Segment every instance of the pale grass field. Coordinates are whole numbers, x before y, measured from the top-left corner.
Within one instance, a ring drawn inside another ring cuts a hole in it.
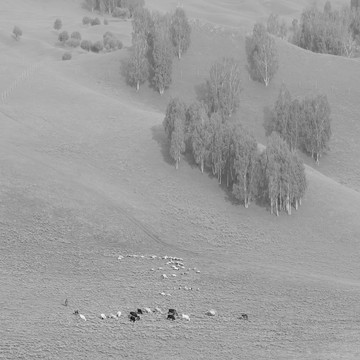
[[[291,216],[271,217],[267,209],[254,204],[247,210],[235,203],[214,180],[184,159],[177,172],[169,158],[161,123],[170,96],[183,96],[188,103],[196,96],[194,87],[204,81],[211,63],[221,55],[239,56],[244,63],[243,38],[197,31],[193,34],[193,45],[181,62],[175,62],[174,83],[162,99],[145,84],[139,94],[126,86],[120,74],[120,60],[127,56],[127,49],[104,55],[88,54],[76,49],[70,62],[61,62],[61,55],[65,50],[55,45],[57,36],[51,25],[56,17],[62,17],[65,30],[79,30],[84,38],[99,39],[109,28],[121,36],[126,46],[130,45],[130,22],[118,22],[91,28],[81,26],[82,17],[89,14],[75,1],[58,2],[41,0],[23,0],[18,2],[6,1],[2,4],[5,16],[0,26],[2,92],[17,82],[0,108],[0,359],[219,359],[360,359],[359,252],[360,225],[359,162],[358,88],[356,83],[360,64],[356,61],[312,54],[279,42],[281,69],[269,89],[250,82],[244,69],[244,89],[238,118],[254,131],[259,142],[265,142],[262,120],[263,107],[274,102],[281,82],[285,81],[296,97],[318,90],[327,92],[333,111],[333,139],[331,152],[323,158],[319,168],[307,167],[309,188],[302,207]],[[99,320],[99,314],[156,306],[173,307],[191,316],[191,322],[168,322],[163,316],[147,315],[133,325],[124,317],[118,320]],[[163,260],[131,259],[117,260],[118,255],[128,253],[182,256],[187,267],[200,269],[200,275],[193,272],[165,280],[159,278],[162,273],[172,274]],[[211,1],[203,20],[227,19],[234,10],[242,15],[242,8],[232,1],[219,6]],[[251,22],[268,13],[263,3],[247,1],[244,16]],[[24,29],[23,39],[17,43],[9,37],[15,22]],[[184,3],[192,13],[200,12],[205,3],[199,1]],[[287,2],[286,15],[299,13],[303,5]],[[71,313],[78,308],[88,319],[85,323]],[[204,312],[212,307],[218,311],[218,316],[209,319]],[[167,4],[153,0],[148,4],[168,11]],[[236,319],[243,312],[250,314],[248,322]],[[180,286],[191,286],[201,291],[178,290]],[[69,307],[61,306],[65,298],[69,298]],[[276,1],[280,10],[286,2]],[[162,292],[170,293],[171,297],[158,295]],[[165,270],[149,271],[160,266]]]

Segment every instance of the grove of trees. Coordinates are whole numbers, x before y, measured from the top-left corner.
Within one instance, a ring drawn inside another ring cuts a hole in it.
[[[135,86],[138,92],[141,84],[148,80],[157,91],[162,95],[172,82],[172,75],[173,59],[175,55],[180,59],[187,50],[190,45],[190,39],[191,29],[184,10],[179,8],[171,15],[167,13],[163,15],[157,12],[150,13],[149,10],[143,7],[138,7],[133,11],[132,25],[133,29],[132,40],[133,49],[127,65],[126,72],[127,81],[130,85]]]
[[[291,151],[286,141],[275,131],[270,135],[266,149],[261,152],[253,135],[239,123],[229,119],[224,120],[219,113],[213,113],[209,116],[203,103],[195,102],[188,106],[178,98],[173,98],[168,104],[163,124],[170,146],[170,156],[174,160],[176,169],[178,169],[182,153],[186,151],[191,153],[195,162],[199,166],[201,171],[207,170],[217,177],[220,184],[224,183],[229,191],[247,208],[253,200],[258,199],[264,201],[269,204],[271,213],[278,215],[282,209],[291,215],[291,207],[298,208],[305,193],[306,187],[306,181],[304,165],[295,151]]]
[[[278,69],[278,52],[273,38],[269,34],[263,24],[258,23],[254,26],[252,35],[246,37],[246,52],[247,56],[249,73],[254,80],[261,82],[268,86]]]
[[[339,10],[333,10],[330,1],[327,1],[322,12],[316,5],[307,8],[302,12],[300,21],[293,21],[293,43],[298,46],[311,51],[319,53],[325,53],[349,57],[353,56],[359,39],[360,29],[360,12],[357,0],[351,0],[350,6],[344,6]]]
[[[266,134],[269,135],[274,132],[280,135],[283,140],[288,144],[290,150],[294,151],[299,148],[309,154],[319,165],[319,160],[322,155],[329,147],[329,143],[331,136],[331,117],[330,119],[331,110],[326,95],[319,95],[311,97],[307,97],[301,101],[297,99],[292,99],[290,93],[284,84],[282,84],[278,97],[270,116],[265,123]]]

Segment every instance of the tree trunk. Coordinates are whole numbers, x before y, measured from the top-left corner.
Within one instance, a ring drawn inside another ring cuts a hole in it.
[[[273,213],[273,198],[270,198],[270,212],[272,216]]]
[[[175,165],[176,171],[178,168],[179,162],[177,159]]]
[[[179,61],[181,58],[182,53],[181,55],[181,49],[179,44],[178,49],[178,55]]]
[[[295,210],[298,210],[298,199],[295,199]]]
[[[300,207],[302,203],[302,199],[300,198],[299,198],[299,203]]]
[[[162,95],[164,94],[164,88],[159,88],[159,92],[161,96]]]
[[[136,87],[136,91],[139,91],[140,85],[139,81],[137,81]]]
[[[204,170],[204,160],[205,159],[201,158],[201,165],[200,163],[201,167],[201,171],[203,174]]]
[[[278,206],[279,198],[277,197],[275,204],[276,216],[279,216],[279,211]]]

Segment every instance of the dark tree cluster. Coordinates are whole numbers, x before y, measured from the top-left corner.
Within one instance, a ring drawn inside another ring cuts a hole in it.
[[[330,119],[331,110],[326,95],[319,95],[312,97],[307,97],[301,101],[297,99],[292,99],[290,93],[286,87],[282,85],[275,105],[265,123],[265,128],[268,136],[274,132],[278,133],[281,137],[288,145],[290,150],[293,151],[300,149],[311,155],[318,165],[321,155],[328,149],[331,136],[331,117]]]
[[[253,135],[238,122],[223,119],[222,115],[215,111],[209,116],[205,105],[200,102],[195,102],[188,106],[178,98],[173,98],[168,105],[163,124],[170,146],[170,155],[174,161],[177,170],[182,154],[186,151],[190,153],[202,172],[206,170],[217,176],[219,184],[226,184],[226,188],[247,208],[253,200],[260,199],[270,205],[271,212],[279,216],[279,211],[284,210],[290,215],[292,206],[297,209],[300,204],[306,189],[305,169],[302,162],[295,152],[291,151],[287,143],[274,131],[269,138],[267,149],[261,152]]]
[[[352,0],[350,6],[345,6],[338,10],[333,10],[330,1],[327,1],[322,12],[314,5],[304,10],[302,13],[300,21],[294,20],[292,26],[293,37],[292,42],[299,47],[319,53],[325,53],[342,56],[352,57],[356,48],[358,38],[360,31],[360,13],[357,1]]]
[[[126,74],[128,83],[139,90],[141,84],[148,80],[157,91],[162,95],[172,82],[172,73],[173,59],[175,55],[180,59],[187,50],[190,45],[190,39],[191,29],[185,13],[183,9],[179,8],[172,14],[168,14],[163,15],[157,12],[150,13],[148,9],[139,6],[134,12],[132,21],[133,31],[132,39],[133,51],[128,63]]]

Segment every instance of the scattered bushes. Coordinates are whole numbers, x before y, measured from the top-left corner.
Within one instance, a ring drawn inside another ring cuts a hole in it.
[[[102,41],[96,41],[93,45],[92,43],[91,50],[93,52],[98,53],[103,50],[104,46]]]
[[[67,61],[65,60],[70,60],[72,57],[71,53],[67,52],[65,52],[62,57],[62,60]]]
[[[91,19],[90,24],[93,26],[100,25],[101,23],[100,19],[97,17],[93,19]]]
[[[62,23],[61,19],[57,18],[54,23],[54,29],[56,30],[60,30],[62,27]]]
[[[121,49],[123,45],[122,43],[114,34],[110,32],[106,32],[103,36],[103,42],[105,50],[109,51],[113,51]]]
[[[71,47],[75,48],[79,46],[80,46],[80,40],[78,39],[70,38],[67,42],[66,40],[66,45]]]
[[[75,31],[71,34],[70,38],[71,36],[71,39],[76,39],[80,41],[81,41],[82,38],[80,32],[76,31]]]
[[[64,43],[69,39],[69,35],[67,31],[64,31],[60,33],[58,37],[58,40],[63,43]]]
[[[86,16],[84,17],[83,17],[82,21],[83,25],[88,25],[90,24],[92,19]]]
[[[14,26],[13,33],[14,36],[16,40],[19,40],[22,35],[22,31],[18,26]]]
[[[123,8],[117,7],[113,10],[112,15],[112,16],[117,18],[126,19],[130,17],[130,12],[128,8]]]
[[[82,49],[87,50],[85,51],[90,51],[92,47],[92,42],[88,40],[82,40],[80,45]]]

